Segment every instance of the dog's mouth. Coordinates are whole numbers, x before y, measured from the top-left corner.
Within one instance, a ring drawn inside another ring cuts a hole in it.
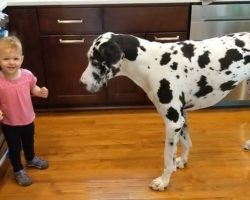
[[[93,93],[97,92],[101,89],[95,86],[91,86],[90,88],[86,87],[87,90],[92,93]]]
[[[94,93],[99,91],[99,88],[97,86],[93,85],[89,85],[81,81],[79,83],[81,87],[85,90],[89,92]]]

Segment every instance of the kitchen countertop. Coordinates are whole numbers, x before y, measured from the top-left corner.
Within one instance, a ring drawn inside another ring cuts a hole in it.
[[[6,0],[0,0],[0,11],[2,11],[7,5],[7,4]]]
[[[63,0],[65,1],[59,0],[5,0],[3,1],[7,1],[7,5],[9,6],[13,6],[32,5],[76,5],[95,4],[134,4],[153,3],[198,3],[203,1],[201,0],[153,0],[155,1],[149,0]],[[238,2],[237,0],[214,0],[214,2]],[[250,2],[249,0],[240,0],[239,2]]]
[[[100,4],[140,4],[151,3],[149,4],[156,3],[197,3],[206,1],[210,1],[208,0],[154,0],[152,3],[152,0],[63,0],[65,1],[59,0],[0,0],[0,11],[1,11],[8,6],[22,6],[43,5],[79,5]],[[215,0],[212,2],[249,2],[250,4],[250,0]]]

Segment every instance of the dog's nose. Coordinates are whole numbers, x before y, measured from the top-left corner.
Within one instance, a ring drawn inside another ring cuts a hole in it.
[[[86,84],[81,81],[79,81],[79,85],[83,88],[85,89],[86,88]]]

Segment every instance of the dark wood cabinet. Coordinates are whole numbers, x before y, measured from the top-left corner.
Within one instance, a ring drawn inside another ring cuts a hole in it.
[[[102,33],[102,12],[101,8],[95,8],[91,7],[87,8],[79,7],[55,7],[50,8],[46,7],[47,8],[38,8],[38,14],[41,34],[52,35],[69,35],[92,34]]]
[[[105,106],[107,101],[106,96],[106,90],[104,89],[99,92],[95,93],[91,93],[87,92],[84,88],[80,86],[79,81],[81,74],[87,66],[87,62],[86,55],[89,48],[93,40],[96,36],[91,36],[84,35],[80,36],[45,36],[41,37],[42,46],[44,59],[44,64],[45,72],[47,79],[47,85],[49,89],[50,93],[49,97],[49,101],[52,107],[67,107],[72,106],[76,107],[85,106]]]
[[[37,19],[37,12],[35,8],[22,8],[16,7],[18,8],[8,8],[7,10],[9,17],[9,27],[10,34],[15,35],[19,37],[22,43],[23,47],[24,61],[22,66],[32,71],[38,80],[38,86],[42,86],[46,85],[46,78],[44,73],[43,60],[41,51],[42,51],[40,40],[40,32]],[[38,98],[34,98],[34,102],[35,106],[45,105],[47,102],[46,100]]]
[[[104,89],[97,93],[90,93],[80,86],[79,81],[81,75],[88,63],[86,55],[89,48],[96,37],[102,33],[102,23],[101,8],[67,7],[64,8],[60,7],[47,8],[37,8],[38,17],[40,28],[40,34],[44,64],[45,73],[47,80],[47,85],[50,92],[49,101],[51,107],[88,107],[107,106],[107,93]]]
[[[1,159],[0,166],[0,180],[1,178],[5,173],[7,169],[8,164],[9,164],[7,160],[3,158],[7,157],[6,156],[7,148],[7,144],[4,138],[4,136],[1,130],[1,125],[0,128],[0,161]]]
[[[189,5],[180,5],[182,6],[177,5],[175,6],[171,5],[169,6],[137,6],[131,7],[133,6],[121,7],[110,7],[104,8],[104,15],[103,19],[104,27],[104,31],[110,31],[124,33],[149,33],[166,32],[181,31],[185,32],[187,31],[189,15]]]
[[[79,78],[86,67],[88,62],[86,54],[94,39],[104,32],[129,33],[152,41],[167,42],[172,42],[187,39],[189,14],[190,8],[189,4],[179,4],[175,5],[171,4],[157,5],[152,4],[150,5],[127,5],[117,6],[113,5],[77,6],[49,6],[11,7],[7,10],[10,17],[10,32],[16,32],[23,42],[25,59],[24,65],[29,69],[38,77],[39,85],[46,85],[49,90],[49,97],[45,105],[38,102],[38,106],[45,106],[53,108],[62,107],[80,107],[84,108],[95,107],[143,106],[151,104],[144,91],[129,79],[125,77],[117,77],[110,81],[107,86],[97,93],[90,93],[79,86]]]
[[[133,7],[129,6],[119,7],[108,7],[104,8],[103,20],[103,24],[104,32],[110,31],[120,33],[126,33],[130,34],[153,41],[166,42],[175,42],[181,40],[187,39],[188,22],[189,14],[189,5],[181,6],[172,6],[137,6]],[[150,101],[143,90],[137,86],[129,79],[125,77],[118,77],[113,80],[109,83],[108,91],[109,103],[115,105],[136,105],[134,106],[143,105],[153,105]]]

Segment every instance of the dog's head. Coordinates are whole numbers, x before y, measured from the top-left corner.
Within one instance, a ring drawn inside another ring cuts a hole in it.
[[[88,65],[86,69],[83,73],[79,81],[85,85],[86,85],[86,89],[91,92],[97,92],[103,85],[107,83],[107,81],[115,76],[119,71],[120,67],[120,63],[121,63],[124,56],[124,55],[121,49],[118,44],[111,39],[113,35],[113,33],[105,33],[94,40],[94,41],[87,54],[88,59],[89,61]]]
[[[95,92],[99,91],[101,87],[105,84],[107,84],[108,80],[112,78],[117,75],[120,70],[122,63],[124,58],[131,60],[135,59],[137,55],[137,48],[139,45],[139,41],[135,37],[127,35],[116,34],[109,32],[101,35],[96,39],[94,41],[92,45],[89,50],[87,55],[89,62],[87,67],[83,73],[80,79],[80,83],[86,85],[86,89],[91,92]]]

